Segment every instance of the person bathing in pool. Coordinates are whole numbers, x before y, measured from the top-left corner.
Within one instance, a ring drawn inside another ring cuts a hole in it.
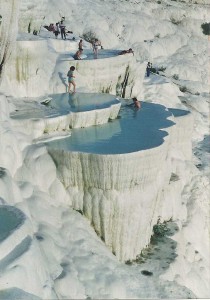
[[[139,100],[135,97],[131,99],[133,100],[133,103],[129,104],[128,105],[128,106],[133,107],[133,106],[138,109],[142,108],[141,107],[141,104]]]
[[[135,107],[136,108],[140,109],[141,108],[141,104],[139,100],[135,97],[133,99],[132,97],[133,103]]]

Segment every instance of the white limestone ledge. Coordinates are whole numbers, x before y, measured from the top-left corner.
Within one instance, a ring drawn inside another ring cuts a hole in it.
[[[157,147],[147,150],[132,153],[113,155],[101,155],[88,153],[74,152],[68,152],[60,150],[49,149],[49,152],[56,163],[60,179],[69,193],[74,208],[83,211],[84,215],[88,218],[99,236],[104,240],[106,244],[110,249],[120,260],[125,261],[129,259],[134,259],[149,242],[153,225],[157,222],[153,218],[158,200],[158,195],[163,187],[169,183],[171,171],[168,167],[169,137],[167,137],[164,143]]]
[[[101,129],[94,128],[95,136],[93,130],[83,129],[76,132],[72,131],[71,137],[58,143],[54,142],[48,145],[48,150],[57,165],[58,176],[63,183],[70,196],[74,209],[81,210],[90,221],[98,235],[102,238],[113,253],[122,261],[134,259],[149,242],[152,232],[153,226],[161,214],[168,218],[173,217],[173,209],[166,213],[168,208],[163,203],[166,199],[162,196],[170,183],[171,174],[175,167],[172,161],[174,152],[183,150],[189,160],[191,155],[190,148],[186,149],[182,145],[190,145],[191,137],[188,133],[192,131],[191,116],[185,110],[181,116],[174,117],[171,112],[160,105],[148,103],[142,103],[142,109],[137,112],[124,106],[125,114],[111,124],[103,125]],[[127,130],[127,134],[114,145],[120,134]],[[184,121],[188,129],[182,132],[181,128]],[[102,146],[98,148],[98,141],[101,137]],[[173,112],[176,116],[182,110],[178,110]],[[167,205],[170,205],[170,199],[167,199]],[[177,195],[182,192],[176,190]]]
[[[188,166],[192,159],[192,136],[194,125],[194,119],[192,114],[188,111],[180,109],[169,108],[169,111],[174,115],[174,121],[176,124],[173,128],[170,133],[170,145],[168,155],[168,168],[171,173],[169,183],[165,185],[159,194],[157,204],[158,209],[154,212],[154,219],[161,218],[161,221],[168,220],[172,218],[174,220],[186,220],[187,216],[187,212],[186,208],[183,204],[183,200],[182,196],[183,190],[189,181],[194,171],[190,168],[186,168],[186,164]]]
[[[106,94],[82,93],[70,94],[64,93],[62,94],[51,95],[47,99],[41,98],[35,100],[29,99],[25,101],[21,99],[17,100],[10,100],[15,106],[10,115],[11,119],[11,124],[19,131],[32,136],[33,140],[40,137],[44,134],[49,134],[58,131],[67,131],[72,128],[82,128],[106,123],[111,119],[115,119],[118,115],[121,105],[120,101],[115,96]],[[44,102],[50,100],[50,103]]]
[[[60,52],[76,51],[78,47],[78,41],[69,41],[43,38],[29,34],[22,35],[17,41],[11,55],[5,67],[5,72],[1,84],[1,90],[5,92],[7,96],[22,97],[38,97],[48,93],[52,75],[56,70],[56,63],[59,58]],[[56,74],[59,79],[59,74]],[[61,91],[64,92],[65,88]],[[62,84],[61,78],[60,83]]]
[[[101,92],[113,94],[125,97],[129,97],[136,96],[140,93],[145,73],[146,63],[137,63],[134,54],[118,55],[120,51],[116,50],[99,50],[99,59],[93,59],[93,52],[89,49],[84,49],[84,56],[87,58],[76,62],[72,56],[75,52],[78,41],[65,41],[61,40],[37,38],[33,40],[18,40],[14,50],[5,68],[4,77],[1,84],[1,90],[6,91],[6,96],[21,97],[39,97],[51,93],[60,93],[67,92],[68,86],[67,77],[67,73],[71,64],[77,68],[75,72],[77,88],[81,91]]]
[[[78,88],[85,88],[85,87],[94,92],[102,92],[114,94],[124,97],[128,98],[133,96],[137,96],[140,90],[142,85],[146,67],[146,63],[137,63],[134,54],[118,55],[120,51],[114,50],[99,50],[99,55],[98,59],[93,59],[93,55],[92,52],[86,50],[84,53],[88,58],[80,60],[75,61],[75,60],[68,62],[68,66],[75,66],[76,70],[76,80]],[[58,72],[60,72],[65,69],[64,63],[60,61],[57,66]],[[53,85],[52,89],[59,86],[56,78],[52,78]]]
[[[169,110],[173,115],[175,119],[176,125],[176,129],[174,132],[174,137],[173,137],[176,142],[177,148],[184,156],[186,160],[191,160],[192,158],[192,143],[191,139],[193,132],[194,119],[192,114],[188,111],[182,110],[181,109],[169,108]]]
[[[37,39],[39,40],[27,41],[17,41],[16,46],[13,50],[10,59],[6,65],[5,70],[4,77],[2,81],[1,88],[4,91],[6,91],[6,95],[17,97],[38,97],[47,94],[49,90],[49,84],[51,75],[54,70],[54,66],[56,62],[57,56],[56,51],[51,51],[48,44],[48,40],[44,39]]]
[[[64,52],[70,53],[68,52],[70,51],[75,51],[75,53],[78,49],[78,45],[79,41],[77,40],[69,40],[53,39],[53,38],[48,40],[49,47],[50,47],[55,51],[59,53]]]

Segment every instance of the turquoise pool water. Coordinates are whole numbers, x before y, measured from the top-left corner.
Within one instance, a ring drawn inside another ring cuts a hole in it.
[[[120,103],[116,98],[116,96],[108,94],[88,93],[77,93],[73,94],[65,93],[58,94],[54,94],[50,95],[45,99],[52,99],[46,104],[39,104],[44,102],[44,98],[41,100],[33,99],[35,100],[16,101],[16,105],[17,109],[9,116],[14,119],[31,119],[54,118],[63,115],[69,114],[70,112],[74,112],[74,113],[94,110],[98,110],[110,107],[114,104]]]
[[[62,94],[56,94],[50,95],[48,96],[52,98],[50,105],[54,108],[60,111],[67,112],[80,112],[106,108],[110,107],[111,105],[119,103],[119,102],[114,95],[107,94],[91,93],[76,93],[74,94],[64,93]]]
[[[73,129],[71,137],[46,143],[48,147],[56,149],[62,149],[66,151],[72,151],[92,153],[103,154],[118,154],[129,153],[152,148],[161,145],[168,134],[164,129],[174,125],[174,122],[168,119],[173,114],[162,105],[157,104],[142,102],[142,108],[139,110],[131,105],[126,105],[126,101],[124,101],[118,118],[106,124],[79,129]]]
[[[3,206],[0,206],[0,242],[1,242],[10,235],[14,231],[24,222],[25,218],[24,214],[19,210],[14,207],[9,206],[5,205],[1,205]]]

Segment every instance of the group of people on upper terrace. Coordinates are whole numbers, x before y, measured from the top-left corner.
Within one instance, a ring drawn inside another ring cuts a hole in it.
[[[103,48],[103,46],[102,46],[100,41],[97,39],[93,39],[92,44],[91,42],[94,55],[94,58],[98,59],[98,52],[99,46],[102,50]],[[73,58],[76,60],[78,60],[82,59],[83,49],[83,41],[81,38],[78,45],[78,51],[74,54]]]
[[[54,33],[56,39],[57,39],[59,34],[61,34],[61,39],[66,40],[66,36],[69,34],[73,34],[73,32],[66,29],[65,21],[65,17],[62,17],[60,21],[54,24],[53,23],[48,26],[44,26],[46,29]],[[73,86],[73,92],[74,94],[76,90],[75,75],[74,76],[75,67],[71,66],[67,74],[68,80],[68,91],[70,94],[71,90],[71,86]],[[94,57],[96,60],[98,57],[98,53],[99,49],[103,49],[103,47],[100,40],[96,38],[94,38],[89,42],[91,43]],[[72,57],[76,60],[81,60],[83,57],[83,41],[84,40],[80,39],[78,45],[78,49],[74,55]],[[131,47],[127,50],[121,50],[117,55],[133,54],[134,56],[134,52]],[[133,103],[130,105],[134,105],[137,109],[141,108],[141,104],[139,100],[135,97],[133,99],[132,97]],[[146,74],[148,78],[150,76],[150,72],[152,68],[152,63],[148,62],[146,70]],[[75,40],[75,37],[72,37],[72,40]]]
[[[66,40],[68,34],[73,34],[73,32],[69,30],[66,29],[65,18],[66,17],[61,17],[61,20],[54,24],[55,23],[52,23],[48,26],[44,26],[47,30],[53,32],[55,36],[56,40],[57,39],[59,34],[61,34],[61,39]],[[98,57],[98,55],[99,49],[103,49],[103,47],[100,40],[96,38],[92,38],[92,40],[88,42],[90,42],[92,46],[94,58],[97,59]],[[80,39],[78,47],[78,51],[73,55],[74,60],[78,60],[82,59],[83,49],[83,41],[84,40]],[[118,54],[118,55],[122,55],[126,54],[131,53],[134,55],[134,52],[131,47],[127,50],[121,50]],[[75,40],[75,37],[72,37],[72,40]]]
[[[46,29],[54,33],[55,34],[55,38],[57,39],[59,34],[61,34],[61,39],[66,40],[66,38],[67,34],[71,33],[72,34],[73,32],[66,29],[65,21],[65,17],[62,17],[61,20],[54,24],[55,23],[52,23],[48,26],[44,26]]]

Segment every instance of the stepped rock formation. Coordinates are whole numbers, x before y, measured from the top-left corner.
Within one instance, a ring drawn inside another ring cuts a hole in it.
[[[148,108],[153,112],[150,116],[151,126],[146,127],[142,117],[140,141],[147,142],[141,148],[125,152],[123,146],[128,144],[126,139],[123,144],[115,145],[115,150],[121,149],[121,153],[106,153],[106,142],[112,146],[112,141],[125,131],[127,124],[119,123],[112,128],[112,119],[116,118],[119,107],[106,109],[106,116],[97,110],[88,113],[88,117],[79,112],[73,121],[68,114],[55,116],[50,119],[45,115],[37,117],[32,105],[32,115],[11,120],[11,111],[15,112],[15,105],[20,99],[8,98],[0,93],[0,213],[4,218],[0,218],[0,236],[4,237],[0,242],[0,297],[34,299],[93,298],[143,298],[156,298],[171,295],[171,288],[176,295],[191,295],[184,291],[185,286],[195,291],[197,295],[208,295],[208,272],[205,265],[209,258],[203,255],[208,247],[201,241],[207,237],[207,220],[201,220],[206,206],[201,203],[202,210],[197,211],[196,200],[199,196],[199,184],[190,186],[194,199],[189,197],[189,185],[185,191],[185,203],[181,193],[194,175],[191,141],[194,117],[190,114],[151,103],[147,106],[143,103],[141,112],[145,115]],[[6,72],[0,88],[7,95],[22,97],[41,97],[26,99],[32,102],[45,98],[45,94],[52,93],[62,101],[62,95],[67,87],[65,77],[70,64],[75,64],[78,87],[83,88],[88,86],[91,91],[100,92],[109,92],[127,97],[141,94],[145,64],[137,62],[132,55],[118,56],[96,60],[84,60],[76,63],[64,52],[76,50],[77,42],[67,43],[50,39],[27,35],[18,40],[12,56],[10,52],[13,44],[8,35],[8,31],[4,31],[3,50],[0,57]],[[118,263],[136,258],[143,248],[149,244],[154,223],[176,218],[185,229],[178,234],[186,234],[177,243],[183,249],[179,258],[183,263],[182,272],[178,271],[180,260],[178,266],[171,265],[169,275],[162,270],[166,278],[163,282],[160,275],[151,276],[149,281],[139,269]],[[50,1],[41,0],[36,3],[24,0],[21,3],[21,16],[18,27],[25,32],[39,29],[47,12],[46,8]],[[34,144],[33,138],[43,137],[43,133],[57,132],[62,137],[60,130],[69,130],[69,127],[85,127],[98,124],[89,132],[84,128],[71,130],[70,140],[77,140],[76,131],[81,133],[83,147],[70,151],[67,139],[62,142],[65,147],[59,149],[49,144]],[[173,53],[187,42],[187,33],[168,39],[166,29],[165,34],[166,38],[159,53]],[[8,24],[16,24],[18,1],[2,1],[5,11],[10,7],[9,18],[4,19]],[[103,153],[86,151],[95,139],[104,140]],[[168,20],[174,7],[165,10],[155,1],[148,1],[148,7],[154,5],[154,11],[168,13]],[[173,91],[163,101],[173,103],[175,107],[184,107],[172,97],[177,94]],[[136,127],[131,127],[130,138],[137,138]],[[171,27],[173,31],[176,26],[167,21],[160,28]],[[192,215],[188,215],[187,205],[195,205]],[[109,129],[98,134],[97,129],[104,126]],[[136,118],[136,111],[131,108],[129,114]],[[161,81],[158,76],[154,76],[157,80],[155,84],[160,87]],[[191,222],[190,218],[194,218],[194,227],[186,226]],[[148,102],[154,94],[148,90]],[[162,116],[155,112],[161,106]],[[171,83],[168,83],[165,92],[169,92]],[[154,43],[161,43],[162,39],[156,38]],[[195,232],[199,238],[196,244],[194,237]],[[183,11],[176,10],[178,15],[182,15]],[[177,49],[173,47],[179,38]],[[142,13],[142,19],[149,18]],[[103,242],[97,237],[94,229]],[[204,187],[208,184],[203,180]],[[78,1],[72,0],[72,5]],[[203,286],[198,286],[203,280]],[[204,227],[205,232],[200,235]],[[152,85],[148,79],[147,84]]]
[[[59,176],[70,196],[70,201],[75,209],[83,211],[94,227],[98,235],[104,240],[106,244],[119,259],[123,261],[134,259],[149,242],[152,232],[153,225],[157,222],[158,217],[163,215],[167,219],[173,217],[173,210],[166,216],[164,200],[167,196],[165,190],[170,190],[169,185],[172,172],[175,167],[173,161],[173,151],[179,150],[186,159],[190,159],[191,155],[189,138],[192,127],[191,116],[179,117],[188,121],[178,121],[176,125],[167,129],[168,135],[162,143],[150,149],[146,149],[132,153],[109,155],[103,155],[69,152],[65,153],[50,149],[51,154],[57,165]],[[56,51],[66,52],[66,46],[63,42],[58,45],[58,41],[37,40],[17,42],[17,49],[13,56],[13,60],[7,65],[6,76],[6,82],[11,81],[11,94],[18,93],[19,87],[21,96],[24,92],[26,96],[38,96],[42,95],[51,87],[54,93],[64,89],[62,80],[56,74],[60,74],[65,67],[67,60],[60,59]],[[79,86],[87,85],[92,91],[118,93],[123,96],[131,96],[135,89],[139,90],[144,76],[145,64],[136,63],[134,56],[130,54],[95,60],[71,61],[70,63],[75,66],[79,76]],[[56,68],[53,73],[52,65],[45,64],[45,68],[51,67],[50,72],[43,72],[42,65],[42,58],[50,55],[52,61],[57,59]],[[36,125],[44,128],[40,132],[55,130],[52,125]],[[184,122],[187,134],[181,130],[177,130],[179,122]],[[76,49],[76,43],[71,41],[70,45],[72,49]],[[66,119],[61,127],[66,128]],[[52,78],[47,77],[49,73],[53,74]],[[139,81],[134,82],[137,76]],[[39,137],[39,133],[33,137]],[[45,85],[43,87],[43,77]]]
[[[82,153],[82,148],[79,152],[64,150],[53,149],[54,145],[50,145],[49,151],[57,166],[59,176],[65,187],[68,191],[74,208],[83,212],[90,221],[97,233],[116,256],[123,261],[134,259],[149,242],[152,233],[153,225],[156,224],[158,217],[162,219],[168,219],[176,217],[176,212],[181,205],[180,194],[181,190],[179,185],[174,189],[173,183],[170,179],[173,172],[177,174],[176,165],[176,160],[173,156],[173,153],[179,152],[181,157],[190,161],[191,157],[191,135],[193,126],[192,117],[189,113],[172,119],[177,124],[166,129],[169,134],[161,145],[150,149],[146,149],[131,153],[111,154],[103,155],[91,153]],[[170,194],[172,190],[177,203],[170,203]],[[136,131],[137,139],[141,138]],[[152,105],[154,112],[156,105]],[[185,131],[182,130],[184,124]],[[144,135],[150,134],[145,132]],[[170,211],[167,206],[171,207]]]
[[[65,41],[52,41],[45,39],[40,39],[35,37],[35,39],[28,41],[19,40],[16,44],[16,48],[11,57],[6,67],[4,77],[1,88],[5,90],[7,86],[7,94],[13,96],[38,97],[48,93],[62,93],[67,91],[67,86],[66,75],[71,64],[76,66],[77,87],[85,87],[94,92],[98,92],[116,94],[120,96],[127,97],[138,94],[142,84],[145,70],[145,63],[137,63],[132,54],[122,55],[116,55],[116,50],[113,57],[94,60],[83,60],[79,62],[70,60],[70,52],[65,51],[68,44],[68,51],[75,51],[78,43],[73,41],[64,43]],[[46,58],[43,65],[43,57]],[[138,81],[134,79],[138,76]],[[61,57],[63,52],[64,58]],[[60,43],[58,50],[58,42]],[[108,56],[112,55],[112,51]]]
[[[75,128],[82,128],[104,124],[116,118],[117,118],[121,105],[120,101],[115,96],[106,94],[82,93],[77,93],[73,95],[66,93],[60,94],[53,94],[48,97],[33,98],[33,102],[29,100],[16,100],[13,110],[10,114],[11,118],[11,123],[18,131],[31,136],[32,139],[36,139],[42,137],[46,134],[50,134],[58,132],[61,134],[66,130],[70,135],[70,129]]]

